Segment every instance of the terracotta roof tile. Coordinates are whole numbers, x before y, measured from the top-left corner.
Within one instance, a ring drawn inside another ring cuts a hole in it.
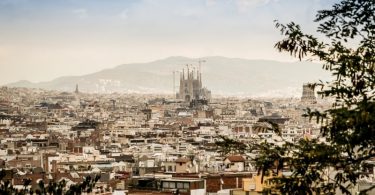
[[[241,156],[228,156],[227,159],[232,162],[243,162],[246,160]]]
[[[179,163],[186,163],[190,161],[190,159],[185,157],[183,157],[176,159],[176,161],[174,162]]]

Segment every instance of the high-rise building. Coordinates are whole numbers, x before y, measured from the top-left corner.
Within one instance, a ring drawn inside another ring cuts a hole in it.
[[[303,90],[301,100],[302,103],[314,104],[317,103],[317,102],[315,94],[314,87],[310,85],[312,84],[307,83],[303,84]]]
[[[185,72],[184,68],[181,74],[180,72],[180,82],[179,91],[176,95],[177,100],[178,99],[183,99],[187,102],[189,102],[194,99],[197,100],[201,99],[210,100],[211,98],[211,91],[204,87],[202,87],[202,75],[200,71],[199,70],[195,71],[188,68],[187,67],[187,71],[185,76]]]
[[[75,93],[78,94],[79,93],[78,84],[76,84],[76,86]]]

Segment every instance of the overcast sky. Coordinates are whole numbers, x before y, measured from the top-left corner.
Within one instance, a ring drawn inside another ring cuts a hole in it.
[[[35,82],[46,81],[62,76],[87,74],[126,63],[137,62],[146,62],[173,56],[199,57],[206,56],[220,56],[253,59],[292,60],[287,54],[279,54],[273,47],[276,41],[280,40],[280,33],[274,26],[273,20],[277,19],[283,23],[294,21],[300,24],[305,31],[314,33],[316,25],[313,21],[317,10],[330,8],[336,0],[0,0],[0,85],[20,80],[27,80]]]

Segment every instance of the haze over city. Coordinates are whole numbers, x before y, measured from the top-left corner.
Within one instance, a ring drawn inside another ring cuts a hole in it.
[[[98,195],[252,195],[277,194],[297,195],[314,194],[347,195],[362,194],[375,195],[375,0],[0,0],[0,195],[50,194],[65,195],[79,194]]]
[[[62,76],[81,75],[92,73],[126,63],[141,62],[148,62],[174,56],[181,56],[197,58],[207,56],[218,56],[251,59],[261,59],[283,61],[296,61],[287,55],[278,53],[272,46],[281,38],[279,32],[274,26],[275,19],[285,23],[292,21],[300,24],[302,28],[308,32],[314,32],[316,26],[313,22],[316,11],[322,9],[330,7],[336,1],[332,0],[231,0],[227,1],[211,0],[176,1],[172,0],[154,1],[147,0],[133,1],[100,1],[68,0],[62,1],[0,0],[0,85],[23,80],[28,80],[33,82],[48,81]]]

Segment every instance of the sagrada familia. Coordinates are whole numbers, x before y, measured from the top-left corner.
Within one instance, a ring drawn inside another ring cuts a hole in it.
[[[189,102],[192,100],[210,100],[211,98],[211,91],[204,87],[202,87],[202,75],[200,71],[190,70],[187,67],[187,71],[185,76],[185,70],[184,68],[181,74],[180,72],[180,82],[179,91],[176,95],[176,98],[186,100],[184,101]]]

